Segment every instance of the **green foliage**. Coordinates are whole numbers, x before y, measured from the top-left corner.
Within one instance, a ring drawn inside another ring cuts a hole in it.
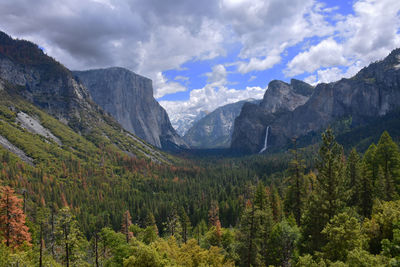
[[[400,200],[396,201],[385,202],[377,201],[373,208],[371,219],[366,219],[363,226],[364,230],[367,234],[370,240],[370,249],[372,253],[377,254],[382,250],[381,243],[383,239],[393,240],[393,231],[396,223],[400,221]]]
[[[321,232],[327,223],[337,214],[343,209],[348,199],[348,191],[346,190],[345,175],[345,168],[343,160],[343,149],[335,140],[332,130],[328,129],[322,136],[322,143],[319,152],[319,157],[317,161],[317,168],[318,172],[316,179],[315,187],[310,198],[306,213],[303,219],[303,250],[307,252],[319,251],[326,243],[326,239]]]
[[[121,150],[133,151],[135,145],[125,137],[111,121],[108,125],[100,125],[90,133],[77,134],[74,130],[17,97],[11,100],[6,94],[0,101],[0,133],[35,160],[33,166],[23,163],[15,155],[0,147],[0,184],[9,185],[19,192],[26,191],[26,203],[33,248],[24,247],[19,251],[12,251],[0,246],[0,265],[21,263],[38,266],[41,243],[43,264],[55,266],[65,263],[67,243],[71,265],[77,266],[94,265],[95,259],[103,266],[233,266],[233,262],[243,266],[293,265],[304,266],[384,266],[397,264],[398,231],[395,225],[400,219],[398,202],[383,202],[390,197],[396,199],[398,190],[388,191],[388,184],[398,185],[397,175],[399,167],[396,162],[399,147],[384,134],[377,146],[371,145],[361,160],[355,150],[345,159],[342,147],[337,144],[330,130],[324,134],[317,161],[314,160],[316,148],[312,147],[286,154],[219,159],[215,158],[191,160],[184,159],[172,160],[173,164],[157,163],[141,158],[141,153],[147,149],[144,144],[137,152],[138,157],[132,158]],[[15,122],[16,115],[20,110],[35,118],[61,140],[62,146],[44,137],[30,133]],[[125,235],[120,232],[123,215],[128,209],[133,223],[129,228],[134,237],[127,244]],[[211,206],[215,211],[209,228],[206,223]],[[173,157],[159,154],[169,160]],[[360,225],[361,218],[367,219]]]
[[[394,225],[395,229],[393,229],[393,236],[392,240],[387,239],[383,239],[381,243],[382,243],[382,254],[386,257],[390,259],[390,266],[400,266],[400,222],[399,222]]]
[[[365,249],[367,246],[367,239],[366,235],[362,231],[361,226],[357,219],[358,218],[353,217],[346,213],[340,213],[333,218],[325,227],[322,232],[326,237],[327,243],[323,248],[324,258],[328,259],[332,261],[339,261],[346,262],[347,256],[349,252],[355,249]]]
[[[276,224],[273,228],[269,239],[269,243],[267,253],[270,260],[269,263],[278,266],[291,266],[292,260],[297,253],[297,244],[300,238],[300,229],[298,228],[294,219],[283,219],[280,223]]]
[[[382,135],[379,141],[376,152],[376,160],[379,165],[383,170],[384,188],[385,195],[384,196],[384,200],[392,200],[398,197],[400,190],[400,156],[399,147],[393,141],[386,130]]]

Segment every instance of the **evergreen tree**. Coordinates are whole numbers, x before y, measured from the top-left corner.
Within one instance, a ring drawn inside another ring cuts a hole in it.
[[[270,201],[267,195],[265,187],[262,182],[259,182],[256,189],[253,199],[253,203],[250,201],[247,202],[245,210],[242,215],[240,225],[240,230],[238,236],[240,255],[241,253],[241,266],[269,266],[267,254],[268,240],[272,229],[273,221],[273,217],[271,209]]]
[[[376,152],[376,159],[383,171],[385,196],[384,197],[385,200],[392,200],[397,197],[400,190],[400,156],[399,149],[396,143],[395,144],[386,130],[382,135],[379,141]]]
[[[31,236],[28,228],[25,224],[26,216],[22,209],[22,200],[16,196],[15,197],[14,191],[10,186],[0,187],[0,234],[3,239],[3,241],[7,247],[15,248],[25,243],[25,244],[30,245],[31,240]]]
[[[327,224],[322,232],[327,238],[327,244],[323,247],[324,257],[332,261],[340,261],[345,262],[347,258],[348,253],[354,249],[365,249],[367,245],[367,239],[366,235],[362,232],[361,225],[355,217],[350,216],[346,213],[341,213],[337,215]]]
[[[293,157],[289,165],[289,182],[284,203],[286,213],[293,213],[297,224],[300,225],[301,217],[303,210],[303,204],[305,192],[304,169],[304,160],[301,159],[295,144],[295,149],[291,151]]]
[[[56,232],[58,244],[62,247],[64,247],[64,261],[66,264],[66,266],[78,266],[82,264],[85,257],[87,246],[87,240],[83,236],[79,228],[76,220],[74,216],[68,207],[64,207],[58,212],[57,221]]]
[[[270,259],[269,264],[276,266],[282,266],[287,267],[291,266],[291,262],[295,253],[296,247],[298,242],[300,238],[300,231],[296,224],[296,223],[292,216],[291,219],[284,219],[273,227],[269,241],[269,249],[267,254],[269,259]]]
[[[369,217],[371,214],[373,205],[373,201],[375,194],[374,192],[372,176],[369,170],[369,169],[363,161],[361,164],[361,170],[362,170],[360,178],[359,192],[358,207],[360,214],[364,216],[365,217]]]
[[[359,204],[360,203],[361,187],[361,173],[360,158],[356,150],[356,149],[353,148],[350,153],[347,161],[346,168],[346,181],[348,189],[350,194],[348,204],[350,206],[355,206]]]
[[[181,236],[182,234],[182,239],[183,243],[186,243],[189,237],[189,236],[191,229],[191,224],[190,220],[185,211],[182,207],[181,209],[180,216],[180,220],[182,231]]]
[[[272,209],[272,212],[275,223],[281,221],[282,217],[283,210],[282,209],[282,201],[278,192],[277,188],[273,185],[272,184],[269,191],[270,205]]]
[[[173,208],[170,214],[167,218],[166,222],[164,222],[164,232],[168,235],[174,236],[176,240],[181,240],[182,227],[180,222],[180,218],[175,208]]]
[[[335,140],[332,130],[328,129],[322,136],[322,143],[319,152],[319,158],[316,163],[318,172],[316,179],[315,189],[310,199],[306,216],[303,223],[303,232],[304,242],[302,242],[305,250],[309,252],[318,251],[325,243],[325,239],[321,232],[325,226],[335,215],[341,211],[345,204],[347,199],[347,192],[345,187],[344,176],[343,149]]]
[[[126,238],[126,242],[129,243],[129,240],[133,237],[133,233],[130,231],[129,227],[132,225],[131,216],[129,212],[129,210],[127,210],[123,215],[121,227],[121,232],[124,233],[124,234]]]

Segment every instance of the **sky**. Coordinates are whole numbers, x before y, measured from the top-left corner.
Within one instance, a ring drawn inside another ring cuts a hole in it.
[[[181,134],[200,113],[209,112],[222,105],[250,98],[261,99],[271,80],[278,79],[289,82],[292,77],[314,84],[334,81],[344,77],[350,77],[371,62],[382,59],[393,49],[400,47],[400,0],[172,0],[0,0],[0,29],[14,37],[26,39],[37,43],[45,52],[73,70],[80,70],[118,66],[127,68],[136,73],[153,79],[154,96],[167,111],[174,127],[179,128]]]

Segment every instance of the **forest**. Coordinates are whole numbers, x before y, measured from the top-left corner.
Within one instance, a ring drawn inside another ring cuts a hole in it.
[[[95,151],[101,155],[82,161],[70,155],[50,163],[33,166],[23,163],[15,156],[4,149],[0,149],[0,239],[0,266],[400,266],[400,150],[387,131],[383,132],[377,144],[372,143],[364,153],[339,145],[331,129],[327,129],[321,136],[321,142],[313,147],[294,149],[287,153],[230,158],[182,159],[174,164],[159,164],[122,155],[106,147]]]

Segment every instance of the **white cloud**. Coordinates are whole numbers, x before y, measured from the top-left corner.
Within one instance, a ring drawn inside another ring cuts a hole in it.
[[[250,82],[256,79],[258,77],[254,75],[252,75],[248,80],[248,82]]]
[[[238,67],[238,71],[243,74],[253,71],[260,71],[271,68],[276,64],[280,62],[281,58],[280,53],[282,52],[280,51],[274,51],[268,55],[263,59],[255,58],[257,57],[252,57],[249,62],[246,62],[240,61],[237,63]]]
[[[168,81],[164,75],[160,72],[156,73],[156,78],[153,82],[153,86],[158,90],[154,93],[154,97],[157,98],[161,97],[165,95],[174,93],[179,92],[183,92],[187,90],[188,89],[180,84],[180,83],[172,81]]]
[[[174,80],[184,81],[188,81],[189,79],[189,77],[185,76],[183,76],[179,75],[175,77]]]
[[[226,69],[221,65],[217,65],[212,68],[212,72],[207,74],[209,83],[204,87],[200,89],[191,90],[189,99],[186,101],[161,101],[160,103],[167,111],[170,117],[172,125],[182,134],[189,128],[196,118],[202,112],[210,112],[223,105],[236,102],[242,100],[251,98],[260,99],[263,97],[266,89],[259,87],[247,87],[243,90],[233,89],[226,87]]]
[[[306,51],[298,54],[287,64],[287,68],[285,72],[286,76],[293,76],[307,72],[312,73],[317,70],[317,73],[307,78],[317,75],[317,82],[326,82],[345,77],[349,77],[371,62],[381,59],[388,55],[391,50],[400,46],[400,35],[399,31],[400,25],[400,1],[396,0],[359,0],[353,4],[354,14],[346,16],[341,16],[335,26],[335,39],[332,37],[328,38],[313,46]],[[343,66],[348,69],[342,72],[334,66]],[[329,68],[322,71],[321,68]]]
[[[286,72],[286,76],[293,76],[307,72],[311,73],[318,69],[322,67],[326,67],[346,65],[347,61],[343,54],[343,47],[339,44],[332,38],[329,38],[322,41],[316,45],[311,47],[308,51],[300,53],[296,56],[289,62],[287,66],[288,68]]]
[[[252,71],[259,71],[271,68],[281,60],[281,55],[285,48],[292,46],[311,36],[325,36],[333,32],[333,27],[331,27],[324,17],[326,11],[322,9],[320,4],[312,0],[272,0],[268,1],[258,0],[252,1],[222,1],[223,13],[230,22],[234,31],[243,46],[239,55],[241,59],[248,59],[248,62],[242,61],[238,63],[238,70],[242,73],[246,73]]]
[[[221,86],[226,84],[227,82],[227,72],[224,66],[220,64],[219,64],[212,67],[212,72],[204,74],[207,76],[208,76],[207,83],[209,83],[209,86],[213,86],[213,87],[217,86]]]
[[[361,67],[360,68],[361,61],[356,61],[355,63],[350,66],[346,68],[341,69],[337,67],[335,67],[323,69],[318,70],[315,75],[311,75],[305,78],[304,81],[312,85],[316,85],[319,83],[328,83],[337,81],[343,78],[349,78],[353,76],[359,71]]]

